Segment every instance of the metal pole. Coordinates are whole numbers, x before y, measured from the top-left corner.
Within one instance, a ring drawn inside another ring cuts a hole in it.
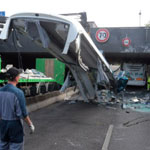
[[[141,11],[140,9],[139,16],[139,26],[141,26]]]

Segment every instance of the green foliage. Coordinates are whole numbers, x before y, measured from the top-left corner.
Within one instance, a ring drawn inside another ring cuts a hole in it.
[[[150,21],[147,22],[149,23],[145,24],[146,27],[150,27]]]

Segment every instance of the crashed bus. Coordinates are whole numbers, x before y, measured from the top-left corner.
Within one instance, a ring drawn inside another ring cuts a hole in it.
[[[48,52],[62,62],[66,64],[74,78],[78,87],[80,91],[81,95],[86,102],[91,101],[98,100],[96,101],[101,101],[101,90],[105,89],[113,91],[115,93],[122,91],[126,85],[127,81],[123,74],[119,74],[119,77],[115,77],[108,63],[103,55],[97,48],[90,37],[84,29],[79,22],[70,18],[59,15],[50,15],[34,13],[24,13],[18,14],[12,16],[8,18],[4,27],[0,35],[0,39],[6,42],[8,42],[10,35],[13,40],[13,42],[17,49],[22,48],[27,49],[31,49],[31,44],[25,44],[22,38],[27,39],[40,48]],[[66,82],[65,82],[62,88],[63,89],[68,86]]]

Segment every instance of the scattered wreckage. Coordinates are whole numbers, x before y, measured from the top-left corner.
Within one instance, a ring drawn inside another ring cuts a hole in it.
[[[79,22],[68,17],[54,15],[50,15],[34,13],[21,13],[12,16],[8,18],[6,23],[0,35],[0,39],[6,41],[8,40],[10,34],[13,34],[13,39],[14,43],[19,50],[19,47],[24,47],[30,49],[29,45],[21,43],[20,38],[23,36],[31,40],[35,44],[47,51],[59,60],[66,64],[70,71],[67,76],[64,84],[61,89],[62,92],[68,86],[69,82],[69,78],[70,74],[72,74],[80,91],[82,97],[85,102],[93,101],[100,102],[107,97],[105,96],[109,94],[111,95],[109,97],[123,90],[126,86],[128,79],[124,76],[123,72],[120,72],[119,76],[115,77],[112,70],[111,70],[109,65],[105,58],[102,54],[97,48],[93,42],[90,37],[84,29]]]

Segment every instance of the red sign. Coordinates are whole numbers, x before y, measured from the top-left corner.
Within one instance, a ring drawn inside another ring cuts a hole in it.
[[[129,47],[130,43],[131,45],[131,40],[127,37],[123,39],[122,38],[122,42],[123,46],[128,47]]]
[[[106,42],[109,38],[110,35],[108,30],[106,29],[99,29],[98,31],[97,29],[96,35],[96,39],[97,41],[102,43]]]

